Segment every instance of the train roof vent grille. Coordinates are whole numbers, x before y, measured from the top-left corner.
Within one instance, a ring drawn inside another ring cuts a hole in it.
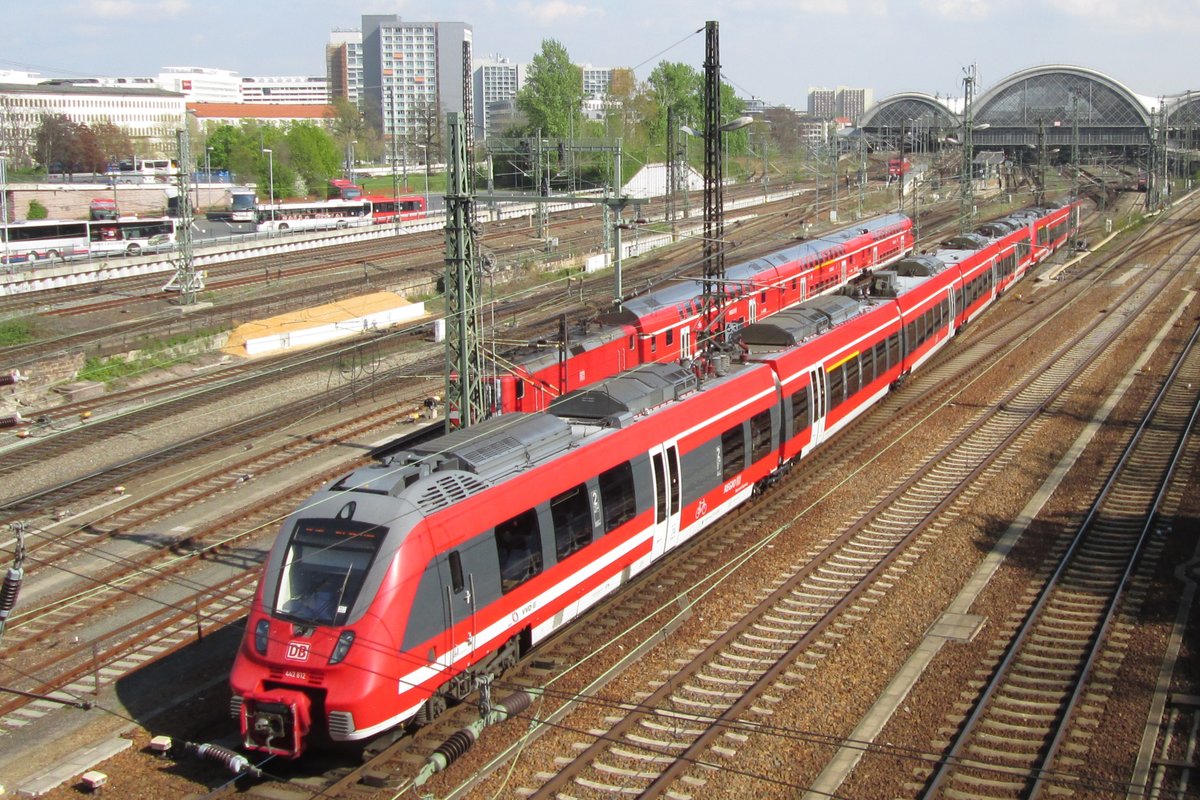
[[[447,507],[487,488],[489,483],[467,473],[457,472],[438,474],[433,481],[424,482],[420,489],[420,493],[414,498],[414,502],[423,513],[429,514]]]
[[[697,389],[697,378],[693,372],[673,364],[651,363],[602,381],[589,388],[576,390],[554,401],[549,408],[549,413],[573,420],[585,420],[613,426],[619,426],[650,409],[677,399]]]

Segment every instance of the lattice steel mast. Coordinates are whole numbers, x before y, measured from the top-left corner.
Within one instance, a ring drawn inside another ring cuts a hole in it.
[[[447,116],[449,169],[447,178],[445,243],[446,247],[445,299],[446,339],[446,401],[449,411],[446,422],[448,430],[456,424],[465,428],[484,420],[487,410],[482,362],[482,333],[479,278],[474,227],[473,188],[463,115],[452,111]]]
[[[184,128],[177,131],[178,156],[179,170],[177,183],[178,197],[178,219],[176,233],[176,270],[168,282],[163,286],[163,291],[174,290],[179,292],[180,304],[186,306],[193,305],[196,301],[197,292],[204,289],[203,274],[196,271],[194,263],[191,234],[193,216],[190,192],[190,177],[191,161],[188,129]]]
[[[706,38],[706,56],[704,66],[704,134],[705,159],[704,182],[704,214],[702,319],[704,327],[700,350],[711,349],[715,339],[721,339],[725,322],[720,317],[720,298],[725,289],[723,190],[720,139],[721,116],[720,87],[719,36],[718,21],[707,21],[705,26]]]

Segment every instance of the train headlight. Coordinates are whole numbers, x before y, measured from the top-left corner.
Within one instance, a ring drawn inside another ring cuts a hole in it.
[[[264,618],[258,621],[255,628],[254,643],[257,653],[261,655],[266,655],[267,651],[269,637],[270,623],[269,619]]]
[[[355,633],[350,630],[345,630],[340,634],[332,653],[328,661],[329,665],[334,665],[340,663],[347,655],[355,638]]]

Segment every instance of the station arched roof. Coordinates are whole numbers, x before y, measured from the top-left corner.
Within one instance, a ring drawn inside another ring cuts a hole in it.
[[[893,95],[881,101],[865,112],[858,125],[865,128],[881,129],[889,127],[896,128],[909,124],[915,120],[919,120],[923,128],[954,128],[960,125],[958,116],[940,99],[932,95],[916,92],[907,92]]]
[[[1040,118],[1047,126],[1058,122],[1062,127],[1071,125],[1077,110],[1080,127],[1094,128],[1148,128],[1151,123],[1150,112],[1143,99],[1116,80],[1095,70],[1073,65],[1044,65],[1023,70],[1008,76],[975,101],[973,117],[977,125],[987,124],[997,127],[1036,127]]]
[[[1189,125],[1200,128],[1200,92],[1190,92],[1176,98],[1172,101],[1168,101],[1167,105],[1169,125],[1173,128],[1178,128]]]

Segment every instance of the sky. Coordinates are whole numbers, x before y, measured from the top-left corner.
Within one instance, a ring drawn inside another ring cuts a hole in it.
[[[167,65],[231,69],[244,76],[324,75],[323,49],[333,28],[359,28],[361,14],[395,14],[412,21],[462,21],[473,25],[475,59],[497,54],[527,63],[547,38],[561,41],[575,62],[604,67],[633,67],[641,80],[662,60],[703,66],[705,20],[719,21],[721,73],[744,96],[804,109],[809,87],[872,87],[876,101],[905,90],[957,97],[966,66],[977,64],[980,94],[1020,69],[1049,64],[1074,64],[1100,71],[1142,96],[1172,95],[1200,87],[1195,48],[1200,36],[1200,0],[874,0],[438,0],[247,0],[57,0],[53,2],[4,1],[2,6],[3,34],[0,69],[33,71],[49,77],[151,76]]]

